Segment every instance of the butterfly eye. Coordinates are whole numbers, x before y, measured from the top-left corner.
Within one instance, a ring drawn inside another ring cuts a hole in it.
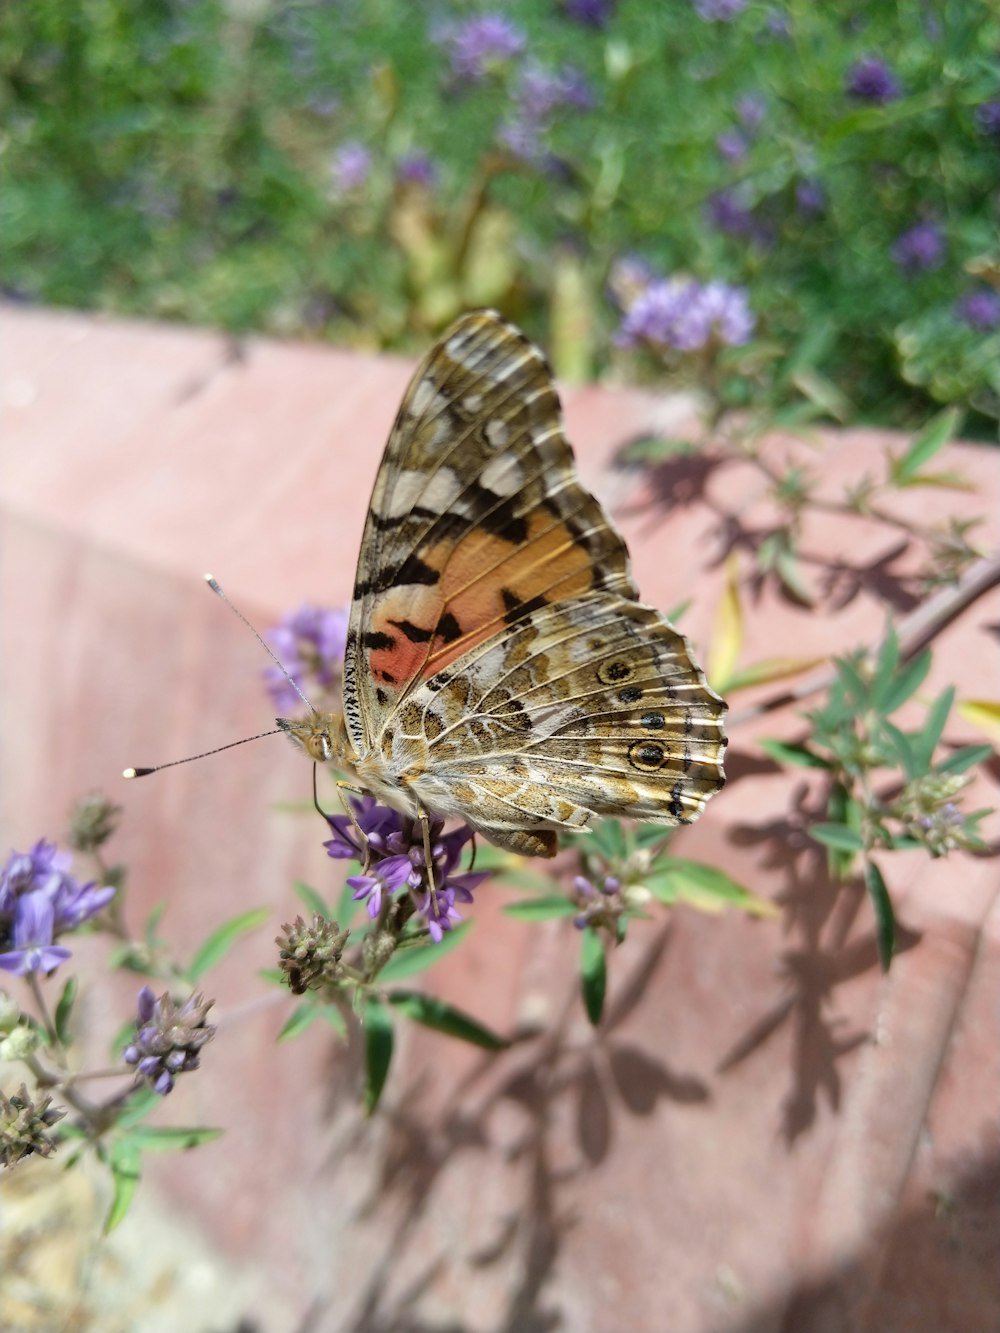
[[[333,749],[328,730],[315,732],[309,736],[305,747],[311,758],[318,762],[327,762],[333,757]]]

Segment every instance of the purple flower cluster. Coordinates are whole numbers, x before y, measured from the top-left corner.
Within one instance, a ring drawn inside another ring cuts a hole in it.
[[[0,969],[22,976],[38,972],[49,974],[72,954],[69,949],[54,942],[62,935],[76,928],[94,916],[113,898],[115,890],[112,886],[97,887],[94,881],[82,886],[68,871],[71,857],[43,839],[27,853],[12,852],[0,875]]]
[[[581,25],[596,28],[604,28],[613,16],[615,5],[615,0],[564,0],[564,11],[567,17]]]
[[[615,341],[619,346],[630,347],[644,344],[656,350],[697,351],[711,344],[733,346],[745,344],[752,335],[755,325],[745,289],[717,281],[702,284],[693,279],[675,276],[651,281],[637,295],[627,308]]]
[[[926,220],[917,223],[899,235],[891,248],[891,255],[896,264],[908,275],[940,268],[945,256],[946,246],[944,234],[936,222]]]
[[[1000,98],[982,103],[976,108],[975,115],[976,126],[980,133],[987,137],[1000,139]]]
[[[884,61],[875,56],[864,56],[853,63],[847,71],[845,85],[847,93],[857,100],[879,105],[898,99],[901,95],[901,88],[896,78]]]
[[[1000,328],[1000,293],[983,285],[970,291],[960,298],[955,307],[956,314],[963,322],[979,332],[988,332]]]
[[[347,814],[327,817],[334,836],[324,845],[333,859],[367,858],[367,872],[348,878],[354,900],[365,902],[370,919],[378,918],[388,900],[408,893],[414,912],[425,920],[428,933],[437,942],[462,917],[454,904],[472,902],[474,889],[488,876],[488,872],[456,874],[464,845],[472,838],[472,830],[465,826],[443,835],[443,821],[435,819],[430,822],[429,837],[433,869],[434,893],[429,888],[422,824],[378,803],[370,795],[351,799],[354,821]]]
[[[145,984],[138,994],[136,1035],[123,1052],[125,1063],[136,1068],[136,1075],[159,1095],[166,1095],[172,1090],[177,1074],[198,1069],[200,1049],[214,1037],[216,1029],[205,1020],[212,1003],[196,993],[178,1007],[167,993],[157,999],[149,986]]]
[[[498,141],[513,155],[527,162],[544,162],[548,156],[546,137],[556,115],[564,109],[589,110],[595,105],[594,97],[582,74],[572,66],[566,65],[557,70],[542,65],[537,62],[529,62],[521,70],[515,87],[512,112],[498,130]]]
[[[694,0],[694,7],[699,17],[705,21],[728,22],[735,18],[746,6],[748,0]]]
[[[433,40],[449,55],[452,76],[459,82],[480,83],[523,51],[526,44],[525,34],[519,28],[500,15],[488,14],[467,19],[463,22],[441,25],[432,35]]]
[[[340,680],[346,639],[348,612],[344,609],[325,609],[304,605],[298,611],[284,618],[278,626],[264,635],[296,684],[307,696],[311,688],[318,689],[325,697],[332,694]],[[283,712],[293,711],[302,703],[301,699],[282,671],[277,666],[269,666],[263,672],[267,688],[276,707]]]
[[[438,165],[427,153],[413,152],[401,157],[396,165],[395,178],[398,185],[406,187],[416,187],[429,190],[436,185],[439,173]]]
[[[372,161],[371,152],[357,140],[349,140],[338,147],[333,154],[330,163],[330,176],[333,189],[338,196],[348,195],[360,191],[367,182],[371,171]]]

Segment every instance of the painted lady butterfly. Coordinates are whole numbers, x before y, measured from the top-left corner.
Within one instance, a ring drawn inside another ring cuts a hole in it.
[[[342,713],[314,713],[303,721],[280,719],[277,724],[313,758],[352,771],[361,786],[404,814],[458,817],[501,848],[527,855],[555,855],[558,831],[586,828],[597,816],[623,816],[670,825],[691,822],[723,783],[723,701],[711,690],[684,640],[657,611],[641,604],[631,578],[627,548],[600,505],[577,481],[553,378],[542,355],[522,333],[491,311],[462,316],[429,352],[407,388],[376,479],[358,562],[345,654]]]

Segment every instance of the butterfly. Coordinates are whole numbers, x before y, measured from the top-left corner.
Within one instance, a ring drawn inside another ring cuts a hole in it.
[[[502,849],[525,855],[554,856],[560,831],[584,830],[601,816],[627,817],[666,825],[689,824],[723,783],[725,703],[708,685],[685,640],[659,612],[639,602],[625,543],[601,505],[578,481],[553,378],[542,353],[518,329],[490,310],[459,317],[424,357],[406,391],[378,470],[363,535],[347,631],[341,712],[313,712],[303,720],[277,719],[278,725],[313,759],[347,770],[378,800],[413,818],[456,817]]]

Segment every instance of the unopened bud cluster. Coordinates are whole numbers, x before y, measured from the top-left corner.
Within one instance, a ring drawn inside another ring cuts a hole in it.
[[[326,919],[317,913],[307,925],[300,915],[292,924],[283,924],[283,934],[275,938],[279,948],[279,964],[291,993],[298,994],[338,982],[343,974],[341,960],[350,932],[339,928],[337,923]]]
[[[65,1111],[51,1106],[51,1097],[45,1095],[37,1103],[33,1101],[22,1083],[19,1092],[8,1098],[0,1091],[0,1167],[12,1166],[33,1153],[48,1157],[55,1151],[56,1143],[47,1131],[65,1115]]]
[[[965,817],[955,799],[971,780],[967,775],[951,774],[929,774],[909,783],[890,808],[890,812],[904,824],[908,833],[925,845],[932,855],[939,856],[953,850],[974,845],[968,834]]]
[[[200,1049],[215,1035],[216,1028],[205,1021],[213,1002],[195,993],[179,1008],[167,993],[157,999],[149,987],[144,985],[139,994],[136,1036],[123,1053],[124,1062],[135,1067],[137,1076],[158,1094],[165,1095],[172,1090],[176,1075],[198,1068]]]

